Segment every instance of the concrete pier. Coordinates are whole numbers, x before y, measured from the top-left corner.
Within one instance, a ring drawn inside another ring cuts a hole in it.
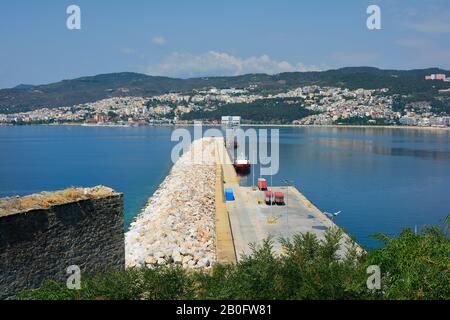
[[[281,237],[289,238],[296,234],[304,234],[308,232],[315,234],[319,239],[323,239],[326,231],[330,228],[337,227],[326,215],[315,206],[298,190],[294,187],[278,187],[268,188],[273,192],[282,191],[285,195],[285,205],[267,205],[264,201],[264,192],[248,187],[240,186],[238,177],[230,160],[222,141],[221,146],[218,138],[219,148],[223,149],[222,167],[223,185],[219,190],[223,193],[223,189],[230,188],[234,191],[235,201],[226,202],[226,207],[236,259],[239,260],[242,255],[251,253],[249,243],[261,244],[267,237],[272,237],[274,241],[274,250],[279,253],[281,246],[277,240]],[[341,244],[340,255],[344,255],[347,247],[352,241],[348,235],[344,234]]]
[[[215,195],[216,217],[216,257],[218,262],[226,264],[227,263],[235,263],[237,260],[229,216],[224,195],[224,172],[223,167],[219,161],[216,162],[216,184]],[[218,151],[221,150],[223,143],[223,139],[216,139],[216,159],[222,158]]]

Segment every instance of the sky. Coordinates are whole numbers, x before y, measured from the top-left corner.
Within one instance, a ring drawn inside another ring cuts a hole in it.
[[[160,0],[36,0],[1,1],[0,10],[0,88],[7,88],[22,84],[42,84],[98,74],[125,71],[182,78],[221,75],[225,76],[252,73],[276,73],[292,71],[326,70],[349,66],[372,66],[387,69],[409,69],[435,67],[450,69],[450,2],[446,0],[350,0],[341,1],[321,0],[308,1],[290,0],[222,0]],[[81,10],[81,30],[69,30],[65,24],[69,15],[65,12],[69,5],[78,5]],[[378,5],[381,10],[381,30],[369,30],[365,22],[370,15],[366,13],[368,5]]]

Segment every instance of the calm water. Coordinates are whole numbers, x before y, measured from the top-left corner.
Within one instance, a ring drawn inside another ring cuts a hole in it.
[[[280,179],[285,178],[292,180],[301,191],[322,210],[332,212],[343,210],[335,222],[357,238],[358,242],[369,247],[377,245],[368,235],[379,232],[396,235],[402,228],[440,223],[442,218],[450,212],[450,131],[355,128],[280,128],[280,172],[273,177],[273,185],[280,185]],[[120,128],[27,126],[23,127],[0,127],[0,197],[18,194],[22,195],[47,190],[55,190],[71,186],[92,186],[100,184],[107,185],[125,194],[126,224],[130,222],[164,178],[171,167],[170,152],[174,143],[170,142],[172,128],[162,127]],[[252,175],[242,182],[248,185],[252,185]]]
[[[125,128],[54,126],[28,126],[24,127],[0,127],[0,197],[12,195],[23,195],[48,190],[56,190],[72,186],[88,187],[98,185],[106,185],[125,194],[125,220],[127,226],[144,205],[149,197],[168,173],[172,164],[170,156],[172,146],[170,140],[171,128],[165,127]]]

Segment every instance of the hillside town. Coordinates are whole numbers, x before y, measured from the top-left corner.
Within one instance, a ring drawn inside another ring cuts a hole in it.
[[[287,124],[298,125],[328,125],[351,124],[425,126],[443,127],[450,126],[450,114],[434,112],[430,103],[426,101],[419,101],[406,104],[402,110],[393,108],[394,98],[386,88],[373,90],[361,89],[352,90],[345,88],[310,86],[306,86],[283,92],[268,94],[262,94],[255,85],[244,88],[231,88],[221,89],[213,87],[189,92],[170,93],[151,97],[115,97],[94,102],[56,108],[43,108],[32,111],[10,114],[0,114],[0,124],[5,125],[30,124],[73,124],[96,125],[118,125],[127,126],[173,124],[188,124],[193,121],[184,120],[184,116],[192,112],[199,111],[204,112],[218,110],[223,106],[237,104],[244,106],[251,103],[268,102],[274,101],[273,106],[276,112],[277,105],[276,101],[282,101],[293,108],[302,108],[312,111],[310,115],[295,120]],[[220,124],[220,118],[202,120],[211,124]],[[252,123],[251,119],[243,118],[243,122]],[[429,80],[436,79],[436,75],[432,75]]]

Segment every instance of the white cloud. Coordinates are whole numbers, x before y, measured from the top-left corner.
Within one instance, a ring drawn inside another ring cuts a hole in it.
[[[275,74],[283,72],[304,71],[315,71],[320,69],[314,66],[308,67],[300,63],[294,65],[286,61],[278,61],[271,59],[268,55],[254,56],[243,58],[231,55],[223,52],[210,51],[204,54],[196,55],[176,52],[165,58],[162,62],[155,66],[151,66],[147,68],[146,72],[153,75],[158,75],[182,77],[209,76],[219,75],[228,76],[239,75],[253,73],[260,73]]]
[[[424,39],[416,38],[403,38],[395,41],[395,45],[396,44],[400,46],[408,48],[421,49],[425,49],[430,47],[431,46],[430,42]]]
[[[430,19],[430,20],[406,24],[405,26],[413,30],[425,33],[437,34],[450,33],[450,21],[446,20],[442,20]]]
[[[167,42],[167,41],[164,37],[160,36],[159,36],[152,38],[152,43],[156,45],[161,46],[165,45]]]
[[[121,51],[123,54],[128,55],[135,53],[135,50],[132,48],[122,48]]]

